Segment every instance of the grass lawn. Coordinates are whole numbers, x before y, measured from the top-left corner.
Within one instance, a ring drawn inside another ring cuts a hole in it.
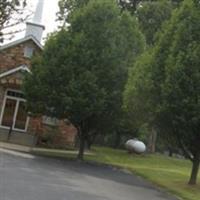
[[[149,180],[155,184],[159,186],[164,187],[167,191],[171,192],[185,200],[200,200],[200,185],[194,187],[186,185],[190,175],[191,166],[191,162],[186,160],[171,158],[161,155],[145,155],[141,156],[128,154],[126,151],[120,150],[115,150],[110,148],[96,147],[92,150],[93,154],[87,154],[84,158],[88,161],[93,161],[97,162],[121,167],[129,170]],[[61,150],[49,150],[35,149],[33,153],[40,155],[67,158],[75,158],[77,152],[73,152]],[[200,182],[200,175],[198,180],[200,184]]]
[[[200,176],[198,177],[199,185],[194,187],[186,185],[190,175],[191,166],[191,162],[186,160],[171,158],[161,155],[145,155],[141,156],[128,154],[126,151],[120,150],[116,150],[108,148],[97,148],[97,147],[93,150],[97,153],[93,156],[86,156],[87,159],[90,160],[102,163],[109,164],[117,166],[128,169],[133,172],[149,180],[155,184],[162,187],[166,188],[170,192],[171,192],[185,200],[200,200]]]

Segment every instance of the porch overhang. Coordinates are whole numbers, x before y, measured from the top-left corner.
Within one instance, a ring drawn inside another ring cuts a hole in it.
[[[10,85],[15,86],[21,86],[23,81],[22,77],[15,74],[20,73],[26,72],[27,73],[31,73],[30,69],[25,65],[21,65],[21,66],[11,69],[0,74],[0,84],[6,86],[4,85],[12,86]]]

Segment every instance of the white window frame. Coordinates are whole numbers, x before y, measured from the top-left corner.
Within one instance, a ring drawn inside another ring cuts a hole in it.
[[[30,119],[30,118],[31,117],[27,116],[25,127],[25,129],[19,129],[15,128],[16,120],[19,107],[20,102],[26,102],[26,100],[22,98],[18,97],[14,97],[7,95],[8,91],[22,93],[20,90],[9,89],[8,88],[5,92],[3,103],[3,104],[0,117],[0,127],[6,129],[10,130],[10,127],[4,126],[2,124],[3,118],[6,102],[7,99],[16,100],[16,104],[13,118],[12,130],[25,133],[26,132],[27,132],[28,127]]]

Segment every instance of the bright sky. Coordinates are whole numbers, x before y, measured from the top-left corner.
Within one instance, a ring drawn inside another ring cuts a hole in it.
[[[58,25],[58,22],[56,22],[56,14],[58,11],[58,0],[42,0],[45,1],[44,7],[43,16],[42,24],[45,25],[45,30],[43,36],[44,39],[47,35],[47,34],[56,30]],[[34,12],[36,8],[36,6],[38,2],[38,0],[27,0],[27,8],[25,8],[32,11],[30,12]],[[25,31],[22,31],[22,32],[15,34],[15,37],[11,40],[15,40],[24,37],[25,33]],[[22,24],[20,27],[20,29],[25,29],[25,24]],[[9,41],[4,42],[7,43],[11,41]]]

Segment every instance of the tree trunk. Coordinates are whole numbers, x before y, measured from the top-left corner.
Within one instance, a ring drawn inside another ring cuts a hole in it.
[[[87,136],[86,141],[87,139],[86,143],[87,141],[87,146],[88,150],[91,150],[91,146],[93,145],[95,141],[97,136],[97,132],[91,131],[91,132],[87,134]]]
[[[173,157],[173,151],[171,147],[169,147],[169,157]]]
[[[92,143],[90,139],[89,141],[87,138],[87,147],[85,147],[89,150],[91,150]]]
[[[121,133],[118,131],[116,131],[115,137],[114,148],[116,149],[120,147],[121,141]]]
[[[80,138],[79,152],[78,153],[77,159],[81,161],[84,159],[84,155],[85,145],[85,137],[83,133],[82,134],[81,130],[79,130]]]
[[[153,129],[152,129],[149,137],[148,144],[148,152],[151,153],[155,153],[156,149],[156,144],[157,136],[157,132]]]
[[[190,179],[188,184],[191,185],[196,185],[197,181],[197,179],[199,168],[200,160],[200,156],[195,156],[193,162],[192,170]]]

